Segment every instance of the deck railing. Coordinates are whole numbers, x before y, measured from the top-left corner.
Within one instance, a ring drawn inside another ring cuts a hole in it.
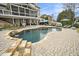
[[[11,15],[11,12],[8,10],[0,10],[0,14],[3,15]]]
[[[37,15],[32,13],[33,14],[24,13],[20,12],[20,13],[13,11],[8,10],[4,10],[0,9],[0,15],[15,15],[22,16],[26,16],[37,17]]]

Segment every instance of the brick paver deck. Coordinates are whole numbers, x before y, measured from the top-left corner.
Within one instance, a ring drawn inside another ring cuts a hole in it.
[[[73,56],[71,55],[76,56],[77,55],[78,57],[79,53],[79,32],[78,34],[75,30],[69,29],[63,29],[62,31],[58,32],[51,32],[46,35],[45,39],[42,40],[37,43],[34,43],[32,46],[32,55],[37,56],[64,56],[62,55],[67,56]]]
[[[4,31],[0,31],[0,55],[5,52],[8,47],[10,47],[10,46],[15,40],[6,39],[6,33],[10,30],[2,30]]]

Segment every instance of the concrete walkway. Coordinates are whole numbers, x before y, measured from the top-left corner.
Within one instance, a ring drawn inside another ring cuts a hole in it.
[[[71,55],[75,56],[79,56],[79,32],[78,34],[75,30],[69,29],[63,29],[62,31],[58,32],[51,32],[47,34],[45,38],[37,43],[34,43],[32,47],[32,55],[35,56],[73,56]]]

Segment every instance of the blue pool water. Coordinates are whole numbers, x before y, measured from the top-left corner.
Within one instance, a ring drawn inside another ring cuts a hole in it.
[[[40,28],[42,29],[37,29],[25,30],[21,32],[18,34],[17,33],[18,37],[19,38],[23,38],[25,40],[33,42],[31,43],[37,42],[44,38],[47,33],[53,31],[53,32],[60,31],[58,29],[54,28],[42,28],[44,29]]]

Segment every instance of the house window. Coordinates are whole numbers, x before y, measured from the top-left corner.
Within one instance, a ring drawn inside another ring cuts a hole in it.
[[[13,5],[11,5],[12,9],[12,11],[18,12],[18,7]]]
[[[24,8],[19,8],[21,13],[24,13]]]

